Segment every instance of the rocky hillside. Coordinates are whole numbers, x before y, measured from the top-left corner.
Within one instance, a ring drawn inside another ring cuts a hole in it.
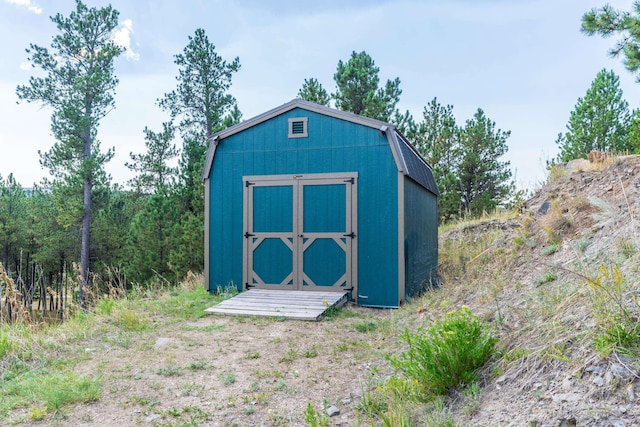
[[[640,426],[640,361],[636,355],[639,343],[640,299],[640,156],[628,156],[594,162],[582,160],[556,166],[551,172],[548,180],[526,204],[518,218],[489,220],[460,226],[440,235],[445,283],[437,298],[429,297],[422,302],[434,312],[451,304],[466,303],[495,326],[500,336],[502,358],[486,369],[484,390],[477,397],[461,396],[451,402],[455,418],[461,425],[496,426]]]

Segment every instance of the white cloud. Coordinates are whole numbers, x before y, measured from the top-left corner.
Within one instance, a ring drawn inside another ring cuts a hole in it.
[[[125,49],[125,57],[130,60],[138,61],[140,57],[139,53],[134,52],[131,46],[131,35],[134,31],[133,30],[133,24],[131,19],[126,19],[120,24],[119,28],[114,31],[112,37],[113,41],[118,45]]]
[[[19,66],[20,69],[24,71],[30,71],[32,70],[32,66],[30,62],[26,61],[24,62],[22,62]]]
[[[30,0],[5,0],[7,3],[12,4],[19,6],[25,7],[26,8],[30,11],[36,14],[41,14],[43,10],[43,9],[34,3]]]

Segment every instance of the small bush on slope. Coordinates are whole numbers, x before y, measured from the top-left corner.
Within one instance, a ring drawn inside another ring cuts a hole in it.
[[[460,309],[451,311],[425,329],[421,328],[415,333],[406,331],[403,338],[409,345],[409,349],[398,356],[390,358],[392,367],[400,370],[411,380],[415,381],[423,391],[424,397],[444,394],[452,389],[469,384],[475,381],[477,372],[495,351],[495,346],[498,341],[477,316],[471,313],[468,307],[464,306]]]

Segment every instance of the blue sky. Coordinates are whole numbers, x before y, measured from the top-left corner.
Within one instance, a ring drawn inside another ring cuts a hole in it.
[[[403,92],[398,108],[409,111],[420,120],[423,108],[435,96],[442,104],[451,104],[460,125],[481,107],[500,129],[512,131],[507,155],[520,187],[534,188],[545,178],[544,161],[557,155],[556,135],[564,130],[571,110],[601,69],[612,69],[619,75],[624,95],[632,108],[640,107],[640,83],[623,67],[620,58],[610,58],[607,53],[615,40],[584,36],[579,30],[581,17],[588,9],[604,6],[605,0],[446,0],[366,1],[334,0],[316,1],[206,0],[114,0],[110,2],[121,13],[117,39],[129,49],[116,63],[116,73],[120,80],[116,95],[116,108],[101,123],[98,135],[103,147],[115,147],[116,155],[106,168],[116,182],[124,183],[133,175],[124,165],[130,154],[144,151],[143,127],[159,130],[168,117],[156,107],[156,100],[175,87],[176,68],[172,56],[181,51],[197,28],[204,28],[219,54],[228,61],[239,56],[242,69],[234,76],[231,90],[246,120],[294,98],[306,77],[316,77],[329,92],[336,89],[332,78],[339,60],[347,61],[352,51],[367,51],[376,62],[382,79],[400,77]],[[49,17],[59,12],[66,15],[76,7],[72,0],[0,0],[0,93],[0,176],[12,173],[27,188],[48,174],[39,165],[38,150],[47,151],[53,142],[50,132],[50,109],[16,102],[15,87],[26,82],[33,71],[27,67],[25,49],[32,43],[48,47],[56,30]],[[631,10],[632,0],[616,0],[607,2],[616,8]],[[104,6],[109,2],[86,0],[88,6]]]

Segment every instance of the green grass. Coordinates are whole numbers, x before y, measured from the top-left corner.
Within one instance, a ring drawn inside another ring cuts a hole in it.
[[[124,309],[116,310],[112,315],[116,326],[127,331],[142,331],[150,328],[151,324],[144,316],[142,312],[132,309],[128,309]]]
[[[363,333],[374,332],[377,328],[377,326],[375,322],[369,321],[361,321],[363,322],[359,322],[354,325],[356,331]]]
[[[306,350],[302,353],[302,356],[306,358],[314,358],[318,356],[318,353],[317,348],[314,344],[312,347]]]
[[[277,361],[281,363],[285,363],[289,364],[293,362],[297,359],[299,358],[299,354],[297,350],[296,350],[292,348],[291,349]]]
[[[176,320],[196,320],[206,316],[205,309],[231,296],[231,293],[223,293],[215,295],[211,295],[203,286],[199,286],[192,290],[188,290],[176,289],[169,292],[164,292],[156,299],[145,301],[143,305],[149,311],[171,317]]]
[[[229,385],[234,384],[237,378],[235,374],[230,372],[221,372],[218,377],[220,381],[223,385]]]
[[[156,374],[161,375],[167,377],[180,376],[184,375],[183,369],[179,367],[174,365],[168,365],[168,366],[156,369]]]
[[[324,409],[316,410],[313,405],[309,402],[304,412],[304,419],[308,427],[325,427],[329,425],[330,419],[326,413],[327,402],[324,402]]]
[[[0,417],[5,417],[9,411],[18,408],[30,408],[31,416],[34,420],[41,419],[48,413],[61,413],[66,405],[74,403],[86,403],[98,400],[102,393],[100,379],[83,376],[71,371],[50,372],[46,370],[33,370],[17,376],[11,380],[0,382]]]
[[[208,365],[206,361],[202,360],[198,360],[191,362],[188,367],[192,371],[200,370],[204,370],[207,369]]]
[[[546,272],[546,273],[535,280],[536,285],[541,285],[555,281],[557,278],[556,272],[551,271]]]
[[[259,359],[261,356],[259,352],[246,351],[245,353],[245,357],[248,359]]]
[[[7,354],[12,351],[13,351],[15,346],[13,342],[9,337],[4,331],[5,328],[0,328],[0,359],[1,359]]]

